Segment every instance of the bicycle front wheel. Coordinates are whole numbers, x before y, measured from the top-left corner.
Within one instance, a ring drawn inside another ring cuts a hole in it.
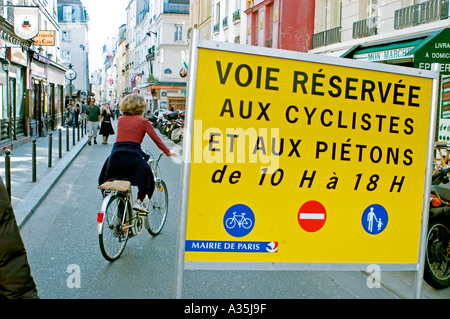
[[[158,235],[161,231],[165,223],[167,215],[168,209],[168,191],[165,183],[161,180],[156,182],[155,189],[151,198],[149,202],[149,212],[148,217],[149,226],[148,230],[150,234],[154,236]]]
[[[114,261],[118,259],[125,249],[129,234],[127,215],[127,208],[128,202],[125,195],[116,194],[111,196],[105,210],[102,223],[101,232],[99,235],[99,242],[102,255],[109,261]]]

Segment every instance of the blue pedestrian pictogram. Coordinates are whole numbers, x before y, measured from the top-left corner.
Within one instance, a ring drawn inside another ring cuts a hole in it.
[[[362,225],[364,229],[367,233],[375,235],[380,233],[386,228],[388,221],[388,214],[385,208],[378,204],[374,204],[367,207],[364,211],[361,219]]]
[[[230,207],[226,212],[223,219],[224,227],[229,234],[234,237],[241,237],[245,236],[251,232],[254,226],[255,222],[255,217],[253,211],[247,206],[243,204],[237,204]]]

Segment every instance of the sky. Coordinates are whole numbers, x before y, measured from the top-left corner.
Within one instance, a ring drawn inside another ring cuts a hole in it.
[[[117,35],[119,26],[126,23],[126,7],[128,6],[129,0],[81,0],[90,17],[89,26],[89,67],[91,72],[101,67],[103,63],[102,54],[103,45],[108,35]]]

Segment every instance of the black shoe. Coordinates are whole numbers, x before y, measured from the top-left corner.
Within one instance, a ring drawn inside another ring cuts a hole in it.
[[[91,145],[91,141],[86,142],[89,144],[87,145]]]
[[[94,144],[97,144],[97,142],[94,138]]]

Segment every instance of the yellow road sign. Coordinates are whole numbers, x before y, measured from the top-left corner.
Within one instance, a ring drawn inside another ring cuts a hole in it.
[[[196,82],[194,111],[193,116],[191,157],[186,229],[185,262],[321,263],[360,263],[417,264],[418,258],[427,157],[433,77],[428,73],[419,76],[419,70],[397,67],[389,68],[375,64],[297,54],[284,58],[268,55],[200,47],[198,51]]]

